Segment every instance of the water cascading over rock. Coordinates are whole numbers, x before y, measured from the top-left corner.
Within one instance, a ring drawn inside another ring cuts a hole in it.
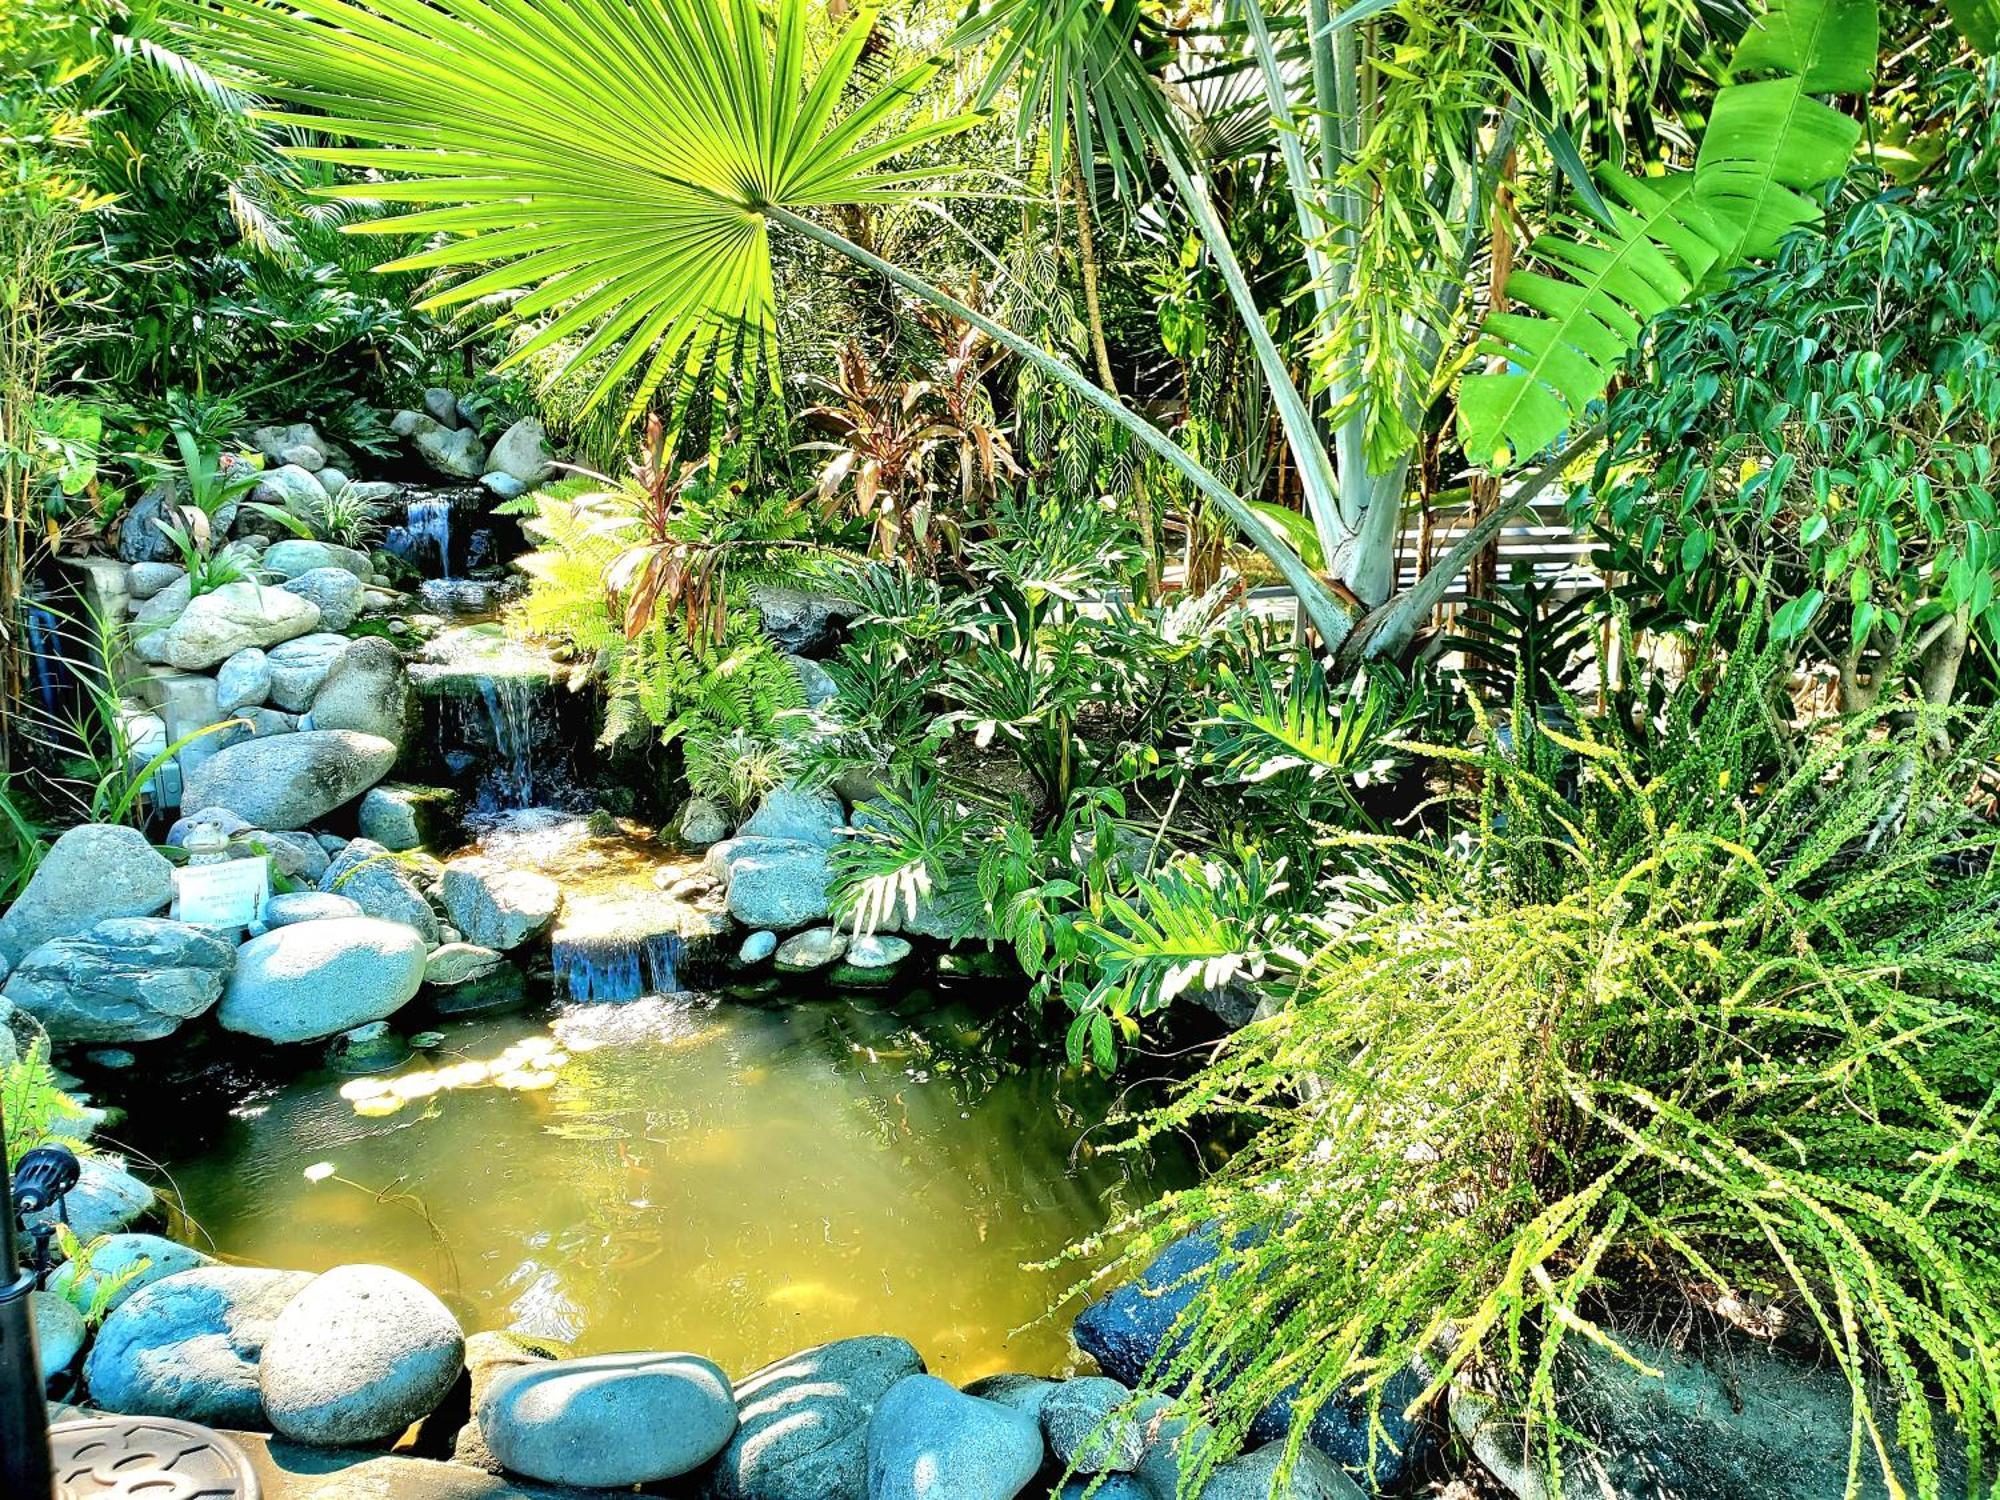
[[[575,780],[576,750],[589,728],[590,703],[567,689],[560,665],[509,639],[501,627],[488,624],[449,630],[436,637],[410,672],[424,707],[425,742],[445,775],[463,787],[474,818],[537,807],[580,807],[584,800]]]

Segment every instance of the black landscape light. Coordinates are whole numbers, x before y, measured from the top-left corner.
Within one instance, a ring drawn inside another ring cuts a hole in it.
[[[36,1266],[22,1265],[17,1217],[65,1207],[63,1200],[81,1178],[76,1153],[58,1144],[34,1148],[11,1172],[4,1145],[4,1120],[0,1120],[0,1500],[109,1500],[113,1497],[188,1497],[192,1500],[258,1500],[261,1487],[240,1448],[219,1434],[187,1422],[149,1417],[94,1418],[49,1428],[30,1297],[46,1272],[52,1225],[35,1226]]]
[[[16,1229],[16,1208],[5,1148],[4,1119],[0,1119],[0,1494],[11,1500],[37,1500],[55,1493],[40,1365],[35,1341],[30,1294],[36,1289],[37,1276],[19,1262]]]

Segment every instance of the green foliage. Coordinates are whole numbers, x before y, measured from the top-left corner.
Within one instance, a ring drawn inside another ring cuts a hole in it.
[[[780,0],[767,18],[752,0],[719,5],[669,0],[641,26],[619,0],[560,0],[528,10],[470,0],[387,16],[324,0],[281,13],[251,0],[227,0],[218,18],[217,47],[240,65],[286,80],[272,92],[299,107],[282,122],[360,144],[306,148],[299,154],[366,172],[372,180],[332,189],[337,196],[414,203],[415,211],[365,226],[366,232],[455,236],[393,263],[392,270],[455,272],[484,267],[425,299],[424,307],[454,307],[516,291],[515,318],[554,317],[506,358],[512,365],[588,329],[571,363],[612,354],[590,400],[601,401],[635,368],[646,371],[627,409],[636,415],[665,380],[718,358],[727,367],[771,332],[774,295],[763,211],[773,205],[791,209],[894,201],[907,183],[877,165],[966,121],[953,119],[897,130],[892,122],[934,69],[925,64],[855,98],[849,91],[873,25],[850,22],[810,72],[805,0]],[[414,132],[409,122],[447,96],[454,107]],[[584,56],[616,60],[610,75],[577,63]],[[618,74],[648,83],[631,89],[610,82]],[[635,238],[630,227],[641,219],[656,228]],[[567,204],[555,217],[533,204]]]
[[[1699,618],[1769,568],[1780,594],[1779,631],[1816,658],[1837,663],[1850,707],[1872,702],[1901,658],[1913,658],[1936,701],[1949,699],[1968,638],[1989,651],[2000,639],[1996,597],[1994,442],[2000,431],[2000,192],[1973,164],[2000,130],[1989,101],[1958,139],[1937,183],[1875,192],[1848,210],[1831,241],[1798,240],[1769,268],[1659,324],[1645,379],[1615,398],[1593,513],[1613,540],[1610,565],[1643,578],[1652,596],[1634,602],[1658,618]],[[1985,85],[1961,74],[1938,93],[1979,98]]]
[[[60,1125],[83,1118],[83,1110],[57,1087],[46,1041],[37,1037],[12,1061],[0,1063],[0,1113],[4,1113],[5,1127],[4,1147],[9,1161],[18,1160],[21,1154],[55,1138]]]
[[[1652,319],[1745,262],[1774,254],[1786,232],[1821,217],[1812,196],[1844,173],[1863,127],[1814,95],[1867,92],[1873,83],[1878,25],[1874,0],[1774,0],[1745,33],[1716,101],[1692,171],[1641,180],[1609,168],[1598,174],[1609,198],[1595,218],[1580,217],[1534,243],[1534,253],[1554,274],[1517,271],[1508,280],[1508,294],[1540,316],[1495,311],[1485,318],[1482,350],[1519,368],[1467,375],[1459,394],[1460,429],[1467,453],[1500,468],[1545,449],[1600,399]]]
[[[1993,1014],[1996,832],[1966,802],[2000,740],[2000,718],[1950,717],[1951,755],[1929,757],[1942,711],[1907,703],[1795,740],[1771,710],[1786,654],[1755,621],[1711,649],[1641,733],[1585,724],[1570,735],[1541,725],[1517,703],[1515,736],[1490,748],[1408,747],[1468,777],[1453,820],[1470,838],[1366,839],[1368,863],[1393,879],[1358,882],[1310,918],[1274,924],[1257,893],[1269,874],[1159,881],[1114,936],[1113,958],[1179,977],[1198,965],[1264,963],[1271,1006],[1133,1136],[1241,1126],[1249,1141],[1208,1183],[1135,1214],[1116,1278],[1194,1229],[1230,1244],[1148,1376],[1213,1425],[1204,1465],[1225,1458],[1273,1396],[1291,1396],[1295,1444],[1320,1406],[1357,1396],[1378,1406],[1389,1381],[1420,1358],[1427,1401],[1463,1370],[1484,1366],[1528,1420],[1556,1490],[1563,1452],[1556,1373],[1566,1339],[1615,1344],[1614,1312],[1647,1298],[1774,1296],[1793,1310],[1855,1389],[1851,1486],[1906,1461],[1919,1495],[1938,1495],[1942,1406],[1969,1441],[1976,1483],[1992,1482],[2000,1384],[1989,1357],[1999,1317],[1992,1207],[2000,1187],[2000,1139],[1991,1120],[2000,1028]],[[1879,1423],[1867,1393],[1886,1384],[1891,1417]]]

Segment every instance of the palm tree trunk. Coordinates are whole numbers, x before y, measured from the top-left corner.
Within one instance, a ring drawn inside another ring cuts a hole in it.
[[[1093,357],[1103,391],[1117,398],[1118,392],[1105,334],[1101,306],[1099,272],[1089,188],[1084,179],[1079,155],[1072,135],[1068,173],[1077,215],[1079,261]],[[1161,588],[1161,549],[1151,501],[1145,490],[1142,472],[1135,474],[1130,501],[1132,517],[1140,539],[1144,565],[1143,581],[1144,601],[1157,597]]]

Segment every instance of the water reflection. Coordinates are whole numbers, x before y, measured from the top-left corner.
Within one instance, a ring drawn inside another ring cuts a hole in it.
[[[357,1258],[396,1265],[448,1291],[473,1327],[515,1327],[600,1350],[669,1346],[703,1351],[738,1372],[825,1338],[885,1331],[911,1338],[941,1373],[958,1380],[1005,1368],[1060,1372],[1069,1360],[1065,1320],[1026,1329],[1073,1274],[1021,1270],[1100,1228],[1109,1216],[1189,1177],[1187,1161],[1096,1155],[1081,1143],[1110,1103],[1104,1088],[1023,1056],[1012,1027],[974,1006],[918,994],[889,1005],[840,1000],[761,1009],[688,997],[569,1008],[549,1020],[464,1023],[448,1033],[445,1052],[416,1065],[433,1071],[527,1047],[562,1057],[547,1088],[443,1087],[384,1117],[362,1117],[331,1075],[308,1075],[236,1115],[205,1148],[169,1163],[191,1213],[230,1256],[310,1270]],[[309,1183],[304,1170],[323,1161],[338,1175]]]

